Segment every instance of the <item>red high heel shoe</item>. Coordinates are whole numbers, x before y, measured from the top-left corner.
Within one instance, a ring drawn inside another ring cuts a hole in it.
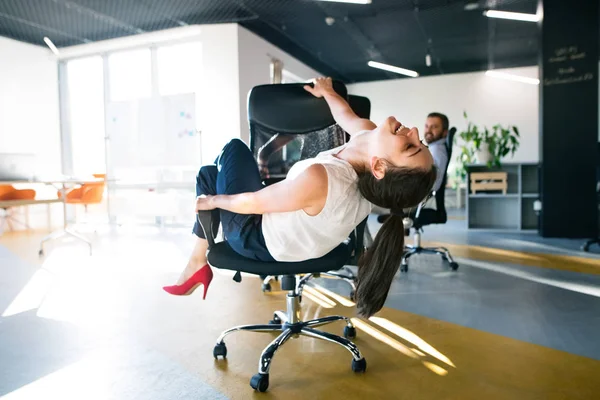
[[[203,285],[204,290],[203,299],[205,299],[208,288],[213,277],[212,271],[208,263],[195,273],[186,281],[179,285],[166,286],[162,288],[170,294],[182,296],[183,295],[190,295],[199,285]]]

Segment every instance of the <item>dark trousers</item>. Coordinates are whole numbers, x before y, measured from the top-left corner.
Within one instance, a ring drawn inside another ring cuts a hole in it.
[[[197,196],[204,195],[230,195],[248,192],[254,192],[263,188],[257,164],[252,153],[245,143],[238,139],[233,139],[225,146],[213,165],[202,166],[197,176],[196,189]],[[275,261],[268,251],[262,231],[262,215],[250,214],[239,214],[225,210],[219,210],[212,215],[218,219],[213,226],[218,226],[219,221],[222,225],[223,233],[227,241],[234,251],[247,258],[270,262]],[[193,231],[199,238],[205,238],[202,228],[196,219]]]

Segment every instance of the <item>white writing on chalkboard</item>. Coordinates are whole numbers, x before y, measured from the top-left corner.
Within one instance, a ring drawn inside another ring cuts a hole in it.
[[[563,46],[558,48],[553,51],[551,56],[548,57],[548,64],[553,64],[562,63],[562,65],[552,68],[548,67],[545,72],[544,86],[550,86],[555,85],[575,83],[588,81],[594,79],[595,75],[593,71],[581,71],[581,69],[586,69],[585,64],[583,68],[580,61],[586,59],[586,52],[579,50],[578,46]],[[563,63],[569,63],[566,65]]]
[[[572,67],[568,67],[570,68],[559,68],[558,72],[562,75],[565,74],[570,74],[575,72],[575,69]]]
[[[594,79],[594,73],[586,73],[578,76],[573,76],[565,78],[548,78],[544,80],[544,86],[551,86],[553,85],[564,84],[582,82]]]
[[[553,56],[549,57],[548,62],[553,63],[564,62],[570,60],[578,60],[583,59],[587,56],[585,52],[580,52],[577,46],[567,46],[565,47],[561,47],[554,50]]]

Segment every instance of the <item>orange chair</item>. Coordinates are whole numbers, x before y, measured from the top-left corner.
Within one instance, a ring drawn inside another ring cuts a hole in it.
[[[35,199],[36,194],[35,190],[31,189],[17,189],[10,185],[0,185],[0,201],[11,200],[31,200]]]
[[[103,179],[102,181],[90,183],[86,183],[80,186],[67,191],[65,203],[70,204],[83,204],[87,212],[87,206],[93,204],[98,204],[102,202],[105,186],[105,182]],[[96,178],[100,178],[105,179],[105,174],[92,174]],[[58,198],[62,197],[61,191],[58,191]]]
[[[0,201],[21,200],[31,200],[35,199],[36,193],[34,189],[17,189],[10,185],[0,185]],[[18,222],[28,228],[28,222],[23,223],[15,218],[10,210],[15,207],[7,206],[3,206],[2,208],[4,212],[0,221],[0,234],[4,229],[4,225],[7,224],[12,231],[12,222]]]

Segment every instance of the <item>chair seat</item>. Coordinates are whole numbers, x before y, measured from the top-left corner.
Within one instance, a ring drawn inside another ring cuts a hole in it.
[[[351,255],[351,246],[348,244],[341,244],[329,253],[320,258],[299,262],[264,262],[252,260],[244,257],[240,255],[232,249],[226,241],[222,241],[212,246],[208,254],[208,260],[211,266],[221,269],[226,269],[259,275],[287,275],[324,272],[340,269],[347,263]]]

